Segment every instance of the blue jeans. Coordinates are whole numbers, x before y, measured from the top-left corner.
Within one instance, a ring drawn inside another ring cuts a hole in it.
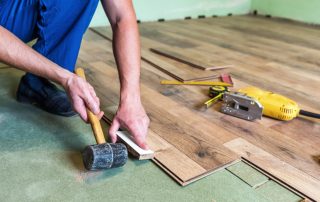
[[[26,43],[37,38],[37,42],[33,47],[33,49],[60,66],[70,71],[74,71],[75,66],[81,43],[82,38],[90,22],[98,4],[98,0],[0,0],[0,25],[4,27]]]

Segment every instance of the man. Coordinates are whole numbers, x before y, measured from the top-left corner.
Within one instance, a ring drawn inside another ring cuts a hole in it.
[[[0,0],[0,61],[8,64],[27,72],[21,79],[17,92],[17,100],[24,103],[30,103],[50,113],[63,116],[72,116],[78,113],[83,120],[87,122],[86,106],[101,119],[103,113],[100,109],[99,100],[92,86],[82,79],[74,74],[75,66],[82,38],[90,22],[98,4],[98,0]],[[113,43],[114,53],[118,68],[121,86],[120,95],[120,103],[115,117],[109,131],[112,142],[116,141],[116,131],[121,127],[128,129],[139,146],[146,150],[147,146],[145,140],[149,124],[149,120],[141,103],[139,82],[140,72],[140,50],[138,30],[132,0],[100,0],[112,27],[114,35]],[[38,39],[32,49],[24,44],[36,38]],[[65,92],[60,90],[48,80],[58,83],[64,88]]]

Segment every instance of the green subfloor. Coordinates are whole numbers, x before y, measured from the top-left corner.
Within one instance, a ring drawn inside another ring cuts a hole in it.
[[[28,105],[17,103],[14,96],[21,72],[13,69],[0,67],[0,152],[0,201],[131,201],[155,201],[159,202],[166,201],[203,201],[207,202],[250,201],[268,202],[275,201],[298,201],[302,199],[251,168],[242,163],[235,164],[231,167],[217,172],[199,181],[185,187],[182,187],[176,183],[154,164],[150,161],[139,161],[130,159],[124,168],[97,172],[88,172],[84,170],[81,159],[80,152],[86,145],[94,143],[90,127],[82,122],[79,117],[65,118],[54,116]]]

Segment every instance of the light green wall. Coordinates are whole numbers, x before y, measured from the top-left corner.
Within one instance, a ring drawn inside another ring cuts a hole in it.
[[[138,19],[142,21],[155,21],[159,19],[163,18],[167,20],[172,19],[184,19],[186,16],[197,17],[200,15],[212,16],[213,15],[226,15],[230,13],[235,14],[247,14],[250,10],[251,4],[251,0],[134,0],[134,3]],[[99,6],[93,20],[92,21],[91,26],[101,26],[107,24],[107,20],[100,4]]]
[[[239,14],[246,14],[250,11],[257,10],[259,14],[267,14],[278,17],[287,18],[310,23],[320,24],[320,0],[133,0],[135,7],[138,19],[143,22],[148,21],[155,21],[162,18],[167,20],[174,19],[183,19],[188,16],[195,18],[201,15],[211,16],[214,15],[226,15],[230,13],[238,15]],[[100,4],[90,26],[100,26],[107,25],[108,23],[101,5]]]
[[[292,19],[304,22],[320,24],[320,0],[252,0],[252,10],[257,10],[259,14],[268,14],[272,16],[276,16],[279,17]]]

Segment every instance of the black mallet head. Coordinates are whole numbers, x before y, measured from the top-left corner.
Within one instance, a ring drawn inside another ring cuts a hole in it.
[[[97,116],[92,113],[89,109],[87,109],[88,119],[91,125],[96,141],[99,144],[95,145],[87,146],[82,153],[84,165],[87,170],[96,170],[114,168],[123,166],[127,162],[128,154],[127,147],[123,144],[108,144],[105,139],[100,122]],[[85,79],[85,74],[83,68],[77,68],[75,71],[76,74],[84,79]]]
[[[115,144],[111,143],[106,143],[102,144],[92,145],[86,147],[82,153],[83,161],[84,165],[87,170],[97,170],[114,168],[123,166],[127,161],[128,157],[128,152],[126,147],[124,144],[120,143]]]

